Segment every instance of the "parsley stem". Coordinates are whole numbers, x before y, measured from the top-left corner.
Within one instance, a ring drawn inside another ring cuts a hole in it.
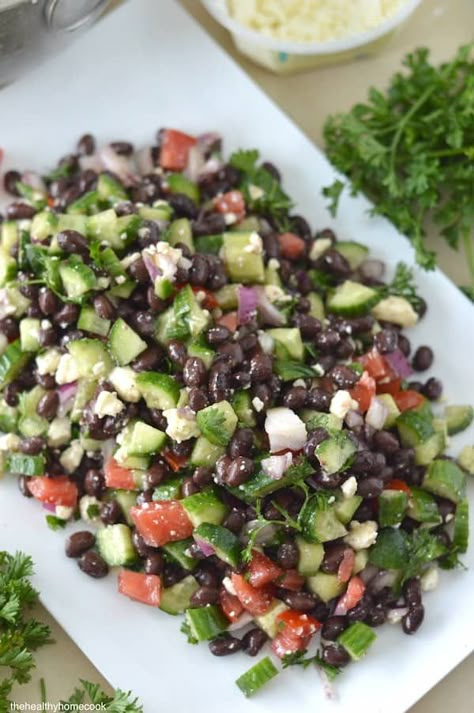
[[[40,686],[41,703],[46,705],[47,699],[46,686],[45,681],[43,677],[41,677],[39,682]]]
[[[465,254],[469,269],[471,277],[472,284],[474,285],[474,247],[473,242],[474,242],[472,234],[466,229],[463,234],[463,241]]]
[[[462,147],[458,149],[453,148],[451,149],[445,149],[427,153],[426,156],[430,158],[439,158],[455,156],[460,155],[464,155],[469,156],[474,150],[474,146],[470,146],[466,147]]]

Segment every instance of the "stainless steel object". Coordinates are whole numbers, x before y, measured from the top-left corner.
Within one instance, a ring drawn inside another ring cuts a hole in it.
[[[0,86],[11,81],[31,67],[36,66],[43,59],[69,43],[99,16],[108,4],[110,0],[0,0]]]

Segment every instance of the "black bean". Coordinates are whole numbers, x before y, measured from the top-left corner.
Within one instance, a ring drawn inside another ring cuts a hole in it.
[[[317,261],[317,266],[333,275],[340,277],[348,277],[352,271],[351,267],[347,259],[343,255],[333,248],[329,248]]]
[[[239,639],[228,634],[224,634],[219,637],[209,642],[209,648],[212,654],[216,656],[225,656],[233,654],[241,650],[243,645]]]
[[[75,558],[79,557],[92,548],[95,544],[96,539],[94,534],[88,531],[82,531],[71,534],[66,542],[65,549],[66,557]]]
[[[321,427],[312,431],[309,435],[306,443],[304,447],[304,454],[306,457],[314,467],[319,468],[319,461],[315,454],[315,450],[317,446],[329,437],[329,434],[326,429]]]
[[[395,330],[391,329],[381,329],[374,337],[374,345],[379,352],[383,354],[393,352],[397,348],[398,344],[398,334]]]
[[[369,477],[363,479],[358,482],[357,494],[362,496],[362,497],[370,499],[378,497],[383,491],[384,487],[383,481],[379,478],[373,477]]]
[[[21,389],[18,383],[13,381],[5,387],[4,392],[4,399],[8,406],[14,407],[18,405],[18,396]]]
[[[69,229],[58,233],[57,238],[58,245],[63,252],[70,254],[75,254],[88,255],[89,251],[89,246],[87,241],[83,235],[75,230]]]
[[[350,662],[350,657],[346,650],[344,649],[342,645],[335,643],[322,647],[322,658],[325,663],[331,665],[331,666],[342,667],[346,665]]]
[[[388,431],[380,430],[375,433],[373,437],[373,444],[376,449],[382,452],[387,455],[391,455],[400,449],[400,445],[398,438],[392,433]]]
[[[200,563],[193,572],[193,575],[197,581],[202,586],[206,586],[216,588],[218,587],[221,581],[221,577],[219,572],[211,562],[205,561]]]
[[[199,486],[195,482],[192,477],[184,479],[182,483],[182,496],[187,497],[196,493],[199,491]]]
[[[224,478],[224,482],[230,487],[236,487],[244,483],[253,475],[255,468],[254,462],[250,459],[242,456],[239,456],[231,461]]]
[[[439,513],[444,521],[451,519],[450,516],[454,515],[456,507],[453,502],[443,498],[438,498],[437,502]]]
[[[169,473],[167,466],[163,463],[157,462],[148,468],[145,479],[146,483],[146,488],[154,488],[158,486]]]
[[[206,335],[208,341],[210,345],[215,346],[224,342],[225,342],[231,338],[231,333],[229,329],[224,326],[218,325],[213,327],[208,330]]]
[[[168,195],[168,201],[174,211],[176,218],[187,218],[192,220],[196,218],[198,211],[196,205],[193,200],[186,195],[178,193]]]
[[[176,364],[183,367],[187,359],[187,352],[186,347],[183,343],[176,340],[170,340],[167,346],[167,350],[169,358]]]
[[[323,353],[327,353],[332,351],[337,346],[341,339],[341,338],[338,332],[332,329],[328,328],[317,335],[315,339],[315,344]]]
[[[36,212],[36,209],[26,203],[19,202],[15,202],[10,204],[6,209],[5,216],[7,220],[15,220],[32,219]]]
[[[90,155],[94,153],[95,149],[95,139],[91,134],[87,133],[80,137],[77,143],[77,150],[78,154],[83,155]]]
[[[384,624],[387,618],[387,610],[385,606],[380,603],[378,603],[370,610],[366,619],[367,624],[372,627],[376,627],[380,626]]]
[[[33,318],[39,318],[43,315],[42,314],[41,310],[38,304],[34,302],[33,302],[28,306],[27,311],[27,316]]]
[[[103,578],[108,574],[109,568],[107,564],[100,554],[91,550],[89,550],[82,555],[78,561],[78,565],[83,572],[94,578]]]
[[[163,571],[164,567],[164,560],[163,555],[159,552],[150,552],[146,557],[144,564],[144,570],[146,574],[160,575]]]
[[[302,313],[304,314],[298,314],[295,319],[295,324],[299,327],[303,339],[311,340],[315,339],[322,329],[322,325],[320,321],[311,315]]]
[[[84,489],[87,494],[91,496],[98,497],[102,495],[105,490],[105,480],[103,475],[100,470],[96,469],[89,469],[86,473],[84,479]]]
[[[332,397],[330,393],[319,388],[314,388],[309,391],[307,399],[307,406],[316,410],[326,412],[328,411],[331,403]]]
[[[20,451],[25,454],[30,455],[36,455],[40,453],[45,448],[46,444],[43,438],[39,436],[35,436],[33,437],[25,438],[21,440],[20,445]]]
[[[97,295],[93,301],[93,306],[99,317],[103,319],[110,320],[114,318],[115,314],[115,310],[114,306],[108,298],[104,295]]]
[[[336,574],[346,551],[350,549],[348,545],[341,543],[335,543],[333,544],[326,544],[324,556],[321,566],[321,571],[330,574]]]
[[[42,288],[39,295],[38,302],[41,312],[45,315],[55,315],[58,311],[59,307],[58,300],[55,294],[48,288]]]
[[[434,358],[433,352],[431,348],[427,346],[420,346],[416,351],[414,355],[412,360],[412,364],[413,368],[417,371],[423,371],[427,370],[432,366]]]
[[[146,544],[142,536],[135,530],[133,530],[132,535],[132,542],[135,549],[140,557],[144,558],[153,553],[153,549]]]
[[[19,337],[19,328],[17,320],[16,320],[11,317],[6,317],[0,321],[0,331],[9,341],[13,341]]]
[[[129,156],[133,153],[134,149],[133,145],[129,142],[123,141],[110,142],[110,146],[113,150],[117,154],[125,156]]]
[[[263,354],[258,354],[253,357],[250,362],[250,372],[252,383],[256,384],[268,381],[272,375],[272,360],[270,356],[262,353]]]
[[[404,633],[409,634],[409,635],[414,633],[418,630],[422,623],[424,618],[424,608],[422,604],[420,604],[409,609],[408,613],[402,618],[402,626]]]
[[[162,575],[162,581],[164,586],[168,587],[172,586],[183,579],[187,574],[186,570],[176,563],[166,563]]]
[[[312,236],[311,229],[306,219],[300,215],[296,215],[291,217],[291,226],[293,231],[299,236],[306,240],[310,240]]]
[[[53,318],[56,323],[60,325],[69,325],[77,321],[79,315],[80,309],[79,305],[72,303],[66,303],[61,309],[53,314]]]
[[[39,342],[41,347],[46,347],[51,346],[57,343],[58,339],[58,335],[55,329],[52,326],[47,328],[41,328],[39,335]]]
[[[342,365],[336,365],[328,374],[328,376],[339,389],[350,389],[356,384],[360,377],[354,370],[349,367]]]
[[[225,482],[226,475],[232,461],[227,455],[222,455],[217,461],[215,467],[216,477],[218,482],[221,483]]]
[[[269,408],[273,401],[274,394],[271,387],[269,383],[261,383],[254,386],[251,392],[252,399],[257,397],[263,404],[263,411]]]
[[[262,163],[261,168],[265,170],[279,183],[281,182],[281,176],[280,172],[273,163],[266,161]]]
[[[219,599],[219,592],[217,588],[210,587],[206,586],[200,586],[193,594],[190,599],[190,602],[193,607],[202,607],[208,605],[217,603]]]
[[[162,352],[161,348],[155,345],[149,347],[144,351],[132,362],[131,366],[135,371],[139,372],[151,370],[157,366],[162,357]]]
[[[199,466],[193,471],[192,479],[196,486],[200,489],[209,484],[212,483],[212,479],[213,473],[212,469],[204,466]]]
[[[251,429],[247,428],[240,428],[235,431],[233,435],[228,448],[230,457],[234,459],[239,456],[247,456],[251,451],[253,444],[253,433]]]
[[[409,357],[411,350],[411,345],[409,339],[404,335],[399,333],[398,338],[398,347],[405,357]]]
[[[443,389],[441,381],[433,377],[430,377],[425,384],[422,389],[422,394],[432,401],[437,400],[441,397]]]
[[[149,310],[139,310],[133,315],[132,322],[132,326],[139,335],[143,337],[153,337],[155,330],[156,317],[153,311]]]
[[[59,406],[59,394],[55,391],[47,391],[41,398],[38,403],[36,410],[38,415],[48,420],[52,420],[56,414]]]
[[[360,601],[353,607],[349,610],[347,614],[347,618],[352,622],[357,621],[364,621],[367,617],[371,608],[373,605],[373,601],[370,595],[366,592]]]
[[[266,642],[268,638],[267,634],[263,630],[259,628],[255,628],[250,630],[243,636],[241,641],[243,650],[250,656],[256,656]]]
[[[292,386],[286,393],[283,397],[283,405],[293,410],[298,410],[304,407],[307,400],[308,392],[306,388],[302,386]]]
[[[345,616],[330,616],[325,622],[321,630],[321,638],[332,641],[336,641],[341,633],[347,628],[348,622]]]
[[[192,285],[199,286],[204,286],[209,278],[210,271],[209,270],[209,264],[204,255],[198,254],[194,254],[191,260],[191,267],[189,273],[189,281]]]
[[[183,371],[183,377],[185,385],[191,387],[198,387],[203,385],[206,381],[207,372],[206,371],[206,367],[203,361],[198,357],[190,357],[185,360]]]
[[[411,608],[420,605],[422,600],[421,591],[421,587],[419,579],[415,578],[410,578],[404,585],[403,589],[403,593],[407,606]]]
[[[194,221],[192,227],[193,231],[193,235],[198,237],[202,236],[219,234],[226,231],[226,225],[224,216],[220,213],[210,213],[202,217],[198,217],[198,219]]]
[[[278,564],[285,569],[293,569],[297,568],[299,560],[299,549],[295,542],[287,542],[279,545],[277,550],[276,557]]]
[[[20,173],[14,170],[10,170],[4,174],[4,187],[5,191],[15,196],[19,196],[20,194],[17,188],[17,183],[21,181],[22,177]]]
[[[236,534],[240,533],[245,521],[245,517],[241,510],[233,509],[227,516],[222,525],[232,532]]]
[[[109,502],[102,503],[100,510],[100,517],[102,522],[106,525],[112,525],[117,523],[123,520],[123,513],[122,509],[119,504],[116,500],[112,500]]]
[[[33,497],[32,494],[29,489],[28,485],[30,478],[27,476],[22,475],[18,477],[18,487],[23,496],[29,498]]]
[[[307,612],[311,611],[314,607],[317,601],[314,595],[303,591],[299,592],[280,590],[283,601],[291,608],[297,610],[295,611]]]
[[[209,403],[208,397],[205,390],[196,388],[191,388],[188,394],[188,399],[189,407],[194,411],[198,411],[206,407]]]

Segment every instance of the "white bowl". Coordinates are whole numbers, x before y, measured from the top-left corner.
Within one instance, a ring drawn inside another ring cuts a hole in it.
[[[423,0],[406,0],[405,4],[391,17],[371,30],[344,38],[323,42],[290,42],[267,36],[246,27],[235,20],[229,12],[227,0],[202,0],[203,4],[214,19],[229,31],[236,46],[241,52],[257,63],[279,74],[286,74],[336,62],[351,60],[377,52],[411,15]]]

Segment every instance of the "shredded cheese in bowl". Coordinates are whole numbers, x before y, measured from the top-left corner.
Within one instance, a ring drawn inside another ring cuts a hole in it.
[[[371,30],[390,18],[405,4],[408,0],[227,0],[229,13],[236,21],[249,28],[270,37],[287,41],[306,43],[315,42],[324,42],[352,36]]]

